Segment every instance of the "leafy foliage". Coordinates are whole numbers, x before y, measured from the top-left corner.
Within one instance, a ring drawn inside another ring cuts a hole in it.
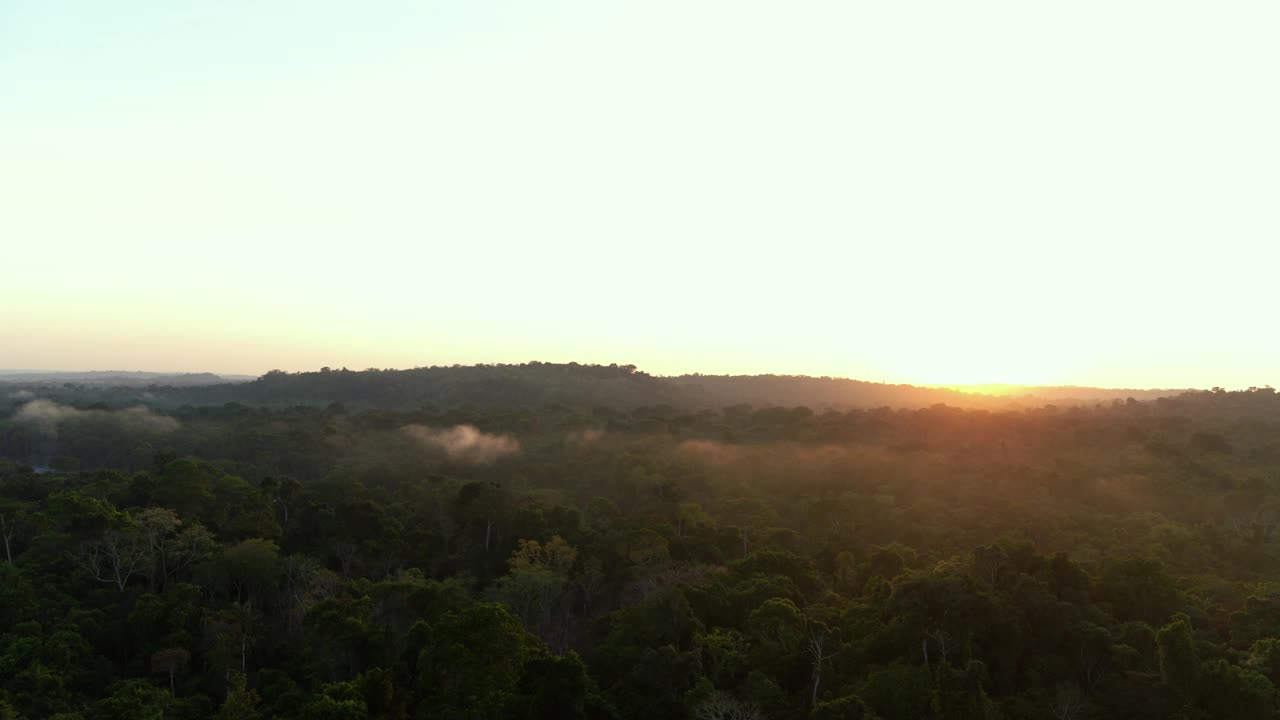
[[[699,408],[688,379],[664,383],[629,368],[536,366],[450,372],[330,373],[266,378],[243,386],[169,389],[212,404],[173,405],[158,423],[136,410],[120,425],[110,404],[41,424],[0,412],[0,648],[0,718],[279,718],[781,718],[1273,718],[1280,709],[1280,509],[1275,472],[1280,405],[1270,391],[1198,393],[1158,400],[1000,410],[932,406],[912,409]],[[428,436],[500,443],[501,453],[455,452],[404,427],[472,429]],[[138,388],[63,388],[53,401],[126,396]]]

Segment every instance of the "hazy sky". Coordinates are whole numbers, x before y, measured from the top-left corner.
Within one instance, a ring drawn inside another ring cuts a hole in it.
[[[1143,386],[1280,385],[1280,284],[1280,2],[1253,2],[856,2],[648,0],[379,1],[0,0],[0,368],[246,371],[532,360],[634,363],[651,372],[789,372],[920,383],[1011,382]]]

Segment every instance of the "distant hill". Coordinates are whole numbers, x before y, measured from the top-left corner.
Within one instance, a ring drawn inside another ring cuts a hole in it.
[[[32,386],[69,383],[73,384],[109,387],[171,386],[176,387],[224,384],[253,380],[253,376],[237,375],[219,375],[211,373],[166,373],[131,371],[87,371],[79,372],[24,370],[0,370],[0,384]]]
[[[1143,389],[1101,388],[1082,386],[1032,386],[1000,384],[996,385],[949,386],[950,388],[969,394],[985,395],[1015,399],[1028,398],[1043,402],[1085,403],[1106,401],[1118,398],[1126,399],[1131,398],[1142,401],[1182,394],[1193,389]]]
[[[116,408],[144,402],[155,407],[202,406],[236,403],[252,406],[327,406],[335,402],[353,409],[411,409],[425,406],[490,408],[556,405],[584,408],[608,407],[620,409],[663,405],[685,410],[718,409],[734,405],[808,407],[816,410],[883,407],[918,408],[942,404],[957,407],[991,409],[1064,405],[1090,405],[1132,398],[1142,401],[1182,394],[1183,390],[1137,390],[1076,387],[983,386],[984,393],[971,388],[943,388],[880,383],[841,378],[776,375],[730,376],[696,374],[668,377],[650,375],[631,365],[595,365],[532,362],[528,363],[352,371],[346,369],[291,373],[274,371],[255,379],[225,377],[209,373],[171,374],[132,372],[41,373],[0,374],[0,387],[42,389],[40,395],[80,405],[101,402]]]
[[[961,405],[980,405],[989,402],[987,398],[950,389],[870,382],[843,378],[779,375],[731,376],[693,374],[664,378],[664,382],[680,389],[681,395],[698,399],[699,404],[715,407],[742,404],[757,406],[807,406],[813,408],[879,407],[925,407],[938,404]]]
[[[530,407],[552,404],[588,407],[600,406],[625,407],[666,404],[688,406],[691,398],[669,382],[637,370],[634,366],[534,363],[433,367],[398,370],[328,370],[294,373],[273,371],[249,383],[188,388],[169,394],[191,405],[222,404],[228,402],[269,406],[342,404],[356,408],[414,408],[423,406]]]
[[[1143,400],[1180,394],[1182,390],[1139,390],[1061,387],[1048,388],[1004,386],[999,393],[980,393],[955,389],[879,383],[840,378],[776,375],[736,376],[705,375],[653,376],[630,365],[593,365],[531,362],[520,364],[431,367],[402,370],[329,370],[295,373],[274,371],[248,383],[182,388],[167,393],[169,400],[192,405],[235,403],[272,406],[342,404],[354,408],[413,408],[429,405],[440,407],[531,407],[554,404],[589,408],[599,406],[622,408],[663,405],[686,409],[716,409],[732,405],[777,406],[843,409],[878,407],[915,408],[940,404],[974,408],[1038,407],[1047,404],[1092,404],[1132,398]]]
[[[755,405],[776,405],[843,408],[852,407],[924,407],[940,404],[962,407],[1003,408],[1051,404],[1076,405],[1127,399],[1147,400],[1182,394],[1185,390],[1139,390],[1080,387],[992,386],[974,386],[966,388],[947,388],[876,383],[842,378],[772,375],[742,376],[684,375],[667,380],[721,405],[739,403]]]

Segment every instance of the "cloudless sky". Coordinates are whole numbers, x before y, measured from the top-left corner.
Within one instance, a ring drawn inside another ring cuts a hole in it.
[[[1160,387],[1280,385],[1280,92],[1280,3],[1104,0],[1068,2],[757,2],[753,0],[321,1],[0,0],[0,368],[244,371],[527,361],[631,362],[653,373],[803,373],[934,384],[998,382]]]

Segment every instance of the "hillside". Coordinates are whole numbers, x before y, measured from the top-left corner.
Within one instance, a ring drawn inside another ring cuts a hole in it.
[[[664,405],[687,410],[716,409],[735,405],[805,407],[817,410],[885,407],[918,408],[942,404],[957,407],[990,409],[1031,408],[1047,404],[1088,405],[1132,398],[1147,400],[1183,392],[1175,390],[1114,390],[1095,388],[1002,388],[997,395],[951,389],[877,383],[841,378],[780,375],[732,376],[694,374],[671,377],[654,376],[629,365],[531,363],[352,371],[346,369],[291,373],[273,371],[250,382],[193,382],[167,385],[156,378],[111,384],[96,376],[92,382],[32,383],[43,386],[39,394],[59,401],[83,404],[101,402],[116,408],[141,402],[159,408],[237,403],[251,406],[284,407],[297,405],[323,407],[335,403],[354,409],[412,409],[426,406],[491,408],[560,405],[578,408],[609,407],[623,409]]]
[[[222,375],[206,372],[180,373],[165,373],[134,371],[85,371],[81,372],[26,370],[0,370],[0,385],[37,386],[70,384],[102,387],[197,386],[242,382],[254,379],[250,376],[236,375]]]

